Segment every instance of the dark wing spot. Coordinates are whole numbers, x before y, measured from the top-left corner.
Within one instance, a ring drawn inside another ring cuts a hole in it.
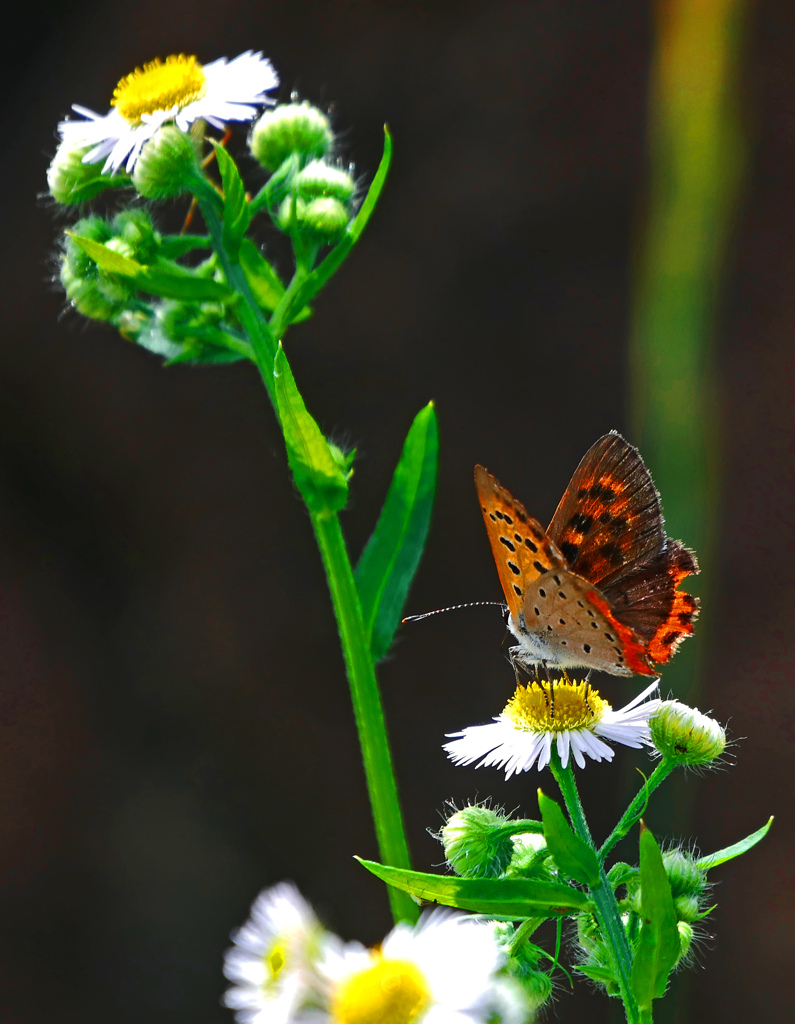
[[[548,631],[552,631],[552,626],[548,624],[546,628],[547,628]]]
[[[495,513],[489,512],[489,517],[492,521],[496,522],[496,517]]]
[[[522,538],[521,534],[517,533],[514,534],[514,539],[516,543],[521,544],[522,542]]]
[[[523,523],[527,523],[527,517],[520,509],[515,509],[514,512],[515,515],[518,520]]]
[[[588,615],[593,618],[595,615],[595,613],[590,609],[588,609],[587,612]]]
[[[568,599],[567,598],[567,596],[563,590],[559,591],[559,597],[564,600]]]
[[[595,621],[594,620],[591,624],[592,628],[596,628],[597,629],[599,628],[599,624]]]
[[[529,548],[531,552],[536,553],[538,552],[538,548],[536,544],[528,538],[525,538],[524,543]]]
[[[516,575],[520,575],[520,570],[518,566],[512,561],[508,560],[507,564],[511,571]]]
[[[535,606],[534,611],[536,616],[540,616],[540,610],[536,607]]]
[[[584,605],[582,601],[578,599],[577,603],[579,607],[584,608]]]
[[[559,544],[559,547],[561,552],[567,560],[569,564],[573,563],[576,558],[579,551],[579,546],[570,541],[564,541]]]
[[[679,613],[678,617],[680,621],[683,625],[688,625],[691,621],[693,617],[693,611],[687,611]]]
[[[557,586],[560,586],[561,582],[559,576],[555,575],[554,574],[553,579],[554,581]]]
[[[600,546],[598,550],[599,555],[615,567],[623,565],[624,561],[623,555],[616,543],[610,542]]]
[[[678,638],[680,634],[675,631],[671,631],[664,636],[661,641],[663,646],[668,646],[672,644]]]
[[[591,645],[587,644],[583,644],[583,649],[586,654],[589,654],[591,651]]]
[[[521,588],[517,585],[515,584],[514,583],[513,588],[517,596],[521,597],[523,593]]]
[[[567,645],[567,641],[566,640],[562,640],[560,641],[561,645]]]
[[[578,512],[571,517],[568,525],[571,529],[580,534],[585,535],[589,532],[593,524],[593,516]]]
[[[544,574],[548,572],[548,569],[544,566],[540,562],[536,560],[533,564],[535,569],[541,574]]]
[[[566,622],[562,617],[561,619],[560,617],[559,622],[561,625],[565,625],[566,623]]]
[[[503,516],[504,520],[509,526],[513,524],[513,520],[511,516],[506,513]]]
[[[499,510],[498,509],[495,513],[495,514],[498,519],[502,520],[505,518],[503,513]]]
[[[600,514],[599,519],[599,524],[605,525],[611,521],[613,517],[609,511],[605,510]]]
[[[500,542],[505,546],[512,552],[515,552],[516,549],[513,543],[504,536],[500,536]]]
[[[540,588],[539,591],[539,595],[543,598],[547,597],[546,596],[546,592],[544,589]]]
[[[606,632],[604,633],[605,637],[609,640],[607,641],[613,642],[615,638],[610,633]]]

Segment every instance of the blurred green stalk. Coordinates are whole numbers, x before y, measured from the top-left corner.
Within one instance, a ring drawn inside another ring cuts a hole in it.
[[[633,442],[639,445],[660,491],[669,535],[682,540],[697,553],[703,573],[699,581],[688,580],[684,586],[701,594],[704,603],[695,641],[688,641],[663,674],[663,691],[671,689],[677,698],[693,704],[698,698],[697,653],[703,652],[709,623],[709,601],[718,498],[719,432],[713,334],[726,261],[727,247],[736,219],[745,154],[738,100],[740,53],[747,6],[745,0],[658,0],[655,10],[655,28],[649,99],[649,178],[645,216],[637,250],[630,351],[630,414]]]
[[[687,641],[662,675],[661,690],[693,706],[700,700],[699,666],[708,650],[713,561],[718,517],[720,450],[718,396],[713,342],[729,243],[737,217],[746,152],[741,120],[738,86],[747,0],[657,0],[654,10],[654,35],[648,111],[649,178],[643,219],[637,245],[629,365],[631,441],[639,446],[661,493],[668,534],[694,549],[701,565],[702,577],[685,581],[684,589],[699,594],[703,605],[694,640]],[[651,822],[657,833],[690,832],[692,790],[678,772],[656,796]],[[687,1020],[687,993],[679,979],[672,997],[660,1004],[659,1024],[672,1019],[675,1004],[679,1020]]]

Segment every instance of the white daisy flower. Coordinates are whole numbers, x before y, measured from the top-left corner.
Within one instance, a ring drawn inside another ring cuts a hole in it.
[[[356,943],[329,945],[317,969],[325,984],[325,1008],[297,1015],[296,1024],[469,1024],[485,1024],[502,1002],[494,993],[501,994],[500,984],[495,975],[504,962],[493,924],[443,910],[437,910],[423,916],[416,926],[397,924],[377,950],[368,950]]]
[[[234,945],[225,953],[224,976],[234,984],[226,992],[223,998],[224,1005],[234,1010],[236,1019],[241,1024],[287,1024],[313,992],[312,964],[320,956],[325,934],[312,909],[291,883],[281,883],[261,893],[252,906],[250,919],[232,935]]]
[[[96,163],[104,159],[103,173],[113,174],[126,163],[126,173],[131,173],[143,146],[163,124],[173,121],[181,131],[187,131],[192,123],[201,119],[219,129],[229,120],[251,120],[260,107],[275,102],[265,94],[278,85],[278,77],[270,62],[259,52],[247,51],[229,62],[225,57],[203,66],[196,57],[182,54],[152,61],[123,78],[115,88],[109,113],[102,115],[75,104],[72,109],[87,120],[67,120],[59,124],[59,133],[70,149],[92,146],[83,158],[84,163]]]
[[[597,761],[613,759],[614,751],[604,740],[620,743],[632,747],[653,746],[648,719],[660,708],[660,699],[645,700],[658,688],[658,679],[622,709],[616,711],[587,684],[557,680],[543,687],[537,683],[520,686],[493,724],[470,727],[448,736],[453,740],[443,746],[455,764],[466,765],[478,761],[477,766],[497,766],[506,770],[506,777],[531,769],[535,763],[540,771],[549,763],[554,740],[563,767],[567,766],[571,755],[580,768],[584,768],[586,755]]]

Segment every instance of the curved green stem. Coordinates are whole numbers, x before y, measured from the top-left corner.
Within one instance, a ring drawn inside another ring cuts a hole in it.
[[[312,523],[320,550],[329,585],[345,661],[380,854],[384,863],[393,867],[410,868],[409,854],[380,695],[351,565],[337,513],[311,513]],[[417,921],[418,908],[409,895],[390,886],[388,893],[395,921]]]
[[[600,862],[604,862],[607,855],[619,841],[623,838],[642,816],[649,798],[654,791],[675,768],[675,764],[663,758],[657,766],[652,774],[624,812],[620,820],[598,852]]]
[[[622,922],[614,892],[600,863],[600,879],[597,885],[589,887],[594,904],[595,913],[608,947],[612,954],[613,963],[627,1019],[630,1024],[640,1024],[639,1010],[631,988],[630,980],[632,965],[632,956]],[[550,767],[563,796],[574,831],[583,840],[596,850],[579,797],[573,771],[570,765],[563,769],[557,750],[553,744]]]

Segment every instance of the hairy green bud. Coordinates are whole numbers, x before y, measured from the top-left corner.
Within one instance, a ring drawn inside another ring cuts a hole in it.
[[[295,179],[295,188],[298,194],[307,199],[325,197],[335,198],[343,203],[348,203],[352,199],[355,189],[355,182],[350,174],[337,167],[332,166],[320,160],[313,160],[300,171]]]
[[[440,838],[443,844],[446,858],[454,871],[463,877],[484,878],[498,877],[503,874],[510,863],[514,848],[511,836],[505,832],[504,826],[508,820],[505,816],[487,807],[474,805],[452,813],[441,830]]]
[[[63,140],[58,147],[47,172],[47,183],[51,195],[60,205],[78,205],[92,199],[108,188],[129,187],[130,179],[124,174],[113,176],[102,174],[101,163],[84,163],[83,158],[93,147],[89,145],[75,148]]]
[[[322,156],[330,150],[334,140],[328,118],[317,108],[305,101],[300,103],[282,104],[264,112],[253,127],[249,139],[249,146],[253,156],[264,168],[272,172],[277,170],[287,158],[296,153],[304,160]]]
[[[726,734],[718,722],[699,711],[674,700],[663,702],[649,722],[652,739],[656,748],[667,760],[683,765],[704,765],[720,757],[726,747]]]
[[[191,191],[191,183],[200,177],[200,168],[195,144],[191,136],[181,131],[174,125],[169,124],[160,128],[144,146],[136,162],[133,174],[133,183],[137,191],[144,197],[155,200],[174,198]]]

